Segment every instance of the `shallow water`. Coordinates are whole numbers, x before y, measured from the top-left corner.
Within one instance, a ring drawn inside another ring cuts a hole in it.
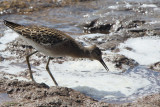
[[[0,104],[7,102],[14,100],[10,98],[7,93],[0,93]]]
[[[160,4],[158,1],[154,0],[140,0],[142,1],[137,0],[137,1],[128,0],[122,1],[124,0],[100,0],[98,1],[94,0],[96,1],[74,3],[71,5],[63,7],[51,8],[44,9],[39,11],[36,11],[32,13],[20,14],[11,14],[3,15],[0,17],[1,21],[4,19],[9,20],[23,24],[30,24],[43,25],[54,28],[64,31],[68,32],[72,35],[77,35],[83,33],[83,26],[80,26],[86,22],[90,21],[97,18],[101,18],[101,22],[98,23],[113,22],[113,23],[117,20],[122,21],[128,19],[126,20],[138,19],[152,21],[160,21],[159,16],[160,10],[159,6]],[[0,22],[1,23],[0,28],[3,29],[3,25],[2,22]],[[146,6],[142,8],[143,4],[146,4]],[[149,6],[150,4],[155,6],[151,7]]]

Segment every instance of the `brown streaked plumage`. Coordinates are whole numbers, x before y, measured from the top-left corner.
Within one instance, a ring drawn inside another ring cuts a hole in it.
[[[49,56],[48,63],[47,61],[46,69],[51,77],[55,84],[56,85],[58,85],[56,81],[52,75],[49,68],[49,64],[51,57],[56,57],[69,56],[77,58],[86,58],[98,60],[105,68],[108,72],[109,69],[108,68],[102,59],[102,54],[99,48],[94,45],[94,46],[89,47],[85,47],[80,44],[77,42],[71,37],[61,31],[52,28],[33,26],[27,26],[18,24],[4,20],[4,24],[19,34],[21,38],[25,41],[30,45],[36,49],[37,51],[36,51],[32,53],[27,56],[26,57],[27,62],[29,70],[30,76],[33,82],[34,81],[30,65],[29,61],[29,57],[38,52],[38,51],[44,53],[47,56]]]

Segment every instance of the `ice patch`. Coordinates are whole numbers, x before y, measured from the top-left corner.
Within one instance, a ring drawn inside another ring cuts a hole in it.
[[[159,49],[160,43],[160,37],[155,37],[155,36],[153,37],[149,36],[151,37],[147,37],[131,38],[129,39],[123,43],[122,42],[119,46],[120,51],[119,54],[122,54],[137,61],[139,64],[144,65],[149,65],[157,62],[160,61],[160,47]],[[129,48],[131,49],[126,49]]]

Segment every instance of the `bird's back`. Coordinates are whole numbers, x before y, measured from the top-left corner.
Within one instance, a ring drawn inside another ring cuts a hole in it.
[[[18,24],[8,21],[4,20],[4,24],[19,34],[26,38],[33,40],[33,41],[38,43],[41,44],[54,45],[70,40],[70,41],[74,41],[74,39],[62,32],[58,30],[51,28],[44,27],[40,26],[26,26]]]
[[[74,56],[78,55],[78,54],[83,47],[82,45],[77,42],[71,37],[61,31],[51,28],[35,26],[27,26],[18,24],[8,21],[4,20],[4,24],[22,36],[25,42],[26,41],[30,44],[39,51],[40,51],[46,54],[48,53],[52,54],[52,53],[56,55],[56,54],[61,55],[59,54],[64,54]],[[48,48],[46,51],[45,48]],[[74,55],[71,55],[72,54]]]

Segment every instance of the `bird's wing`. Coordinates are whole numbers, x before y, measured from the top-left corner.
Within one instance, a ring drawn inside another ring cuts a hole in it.
[[[21,35],[27,38],[31,39],[36,42],[42,45],[52,45],[50,46],[56,45],[63,42],[67,41],[71,39],[71,37],[62,32],[58,30],[44,27],[37,27],[33,26],[31,27],[30,25],[29,27],[25,27],[22,31]]]
[[[66,34],[61,31],[54,29],[45,27],[33,26],[26,26],[18,24],[4,20],[4,24],[15,31],[16,32],[24,37],[25,37],[34,41],[35,42],[36,42],[42,45],[51,45],[49,46],[58,45],[60,43],[66,42],[67,41],[72,40],[72,38]]]

